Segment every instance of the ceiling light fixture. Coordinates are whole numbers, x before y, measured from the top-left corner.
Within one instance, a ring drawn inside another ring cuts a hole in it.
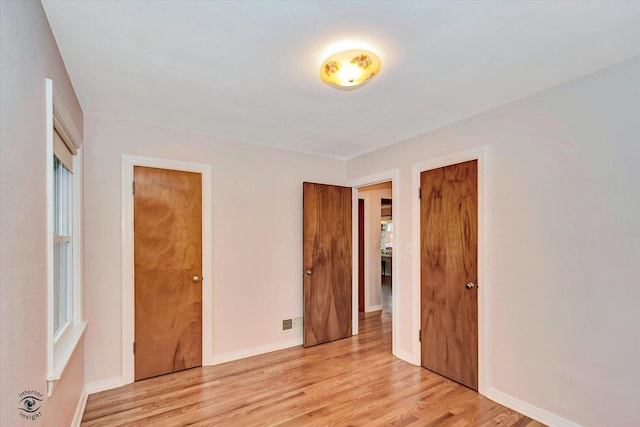
[[[320,70],[321,79],[326,83],[334,87],[341,89],[355,89],[368,81],[378,73],[381,67],[381,60],[376,54],[370,51],[361,49],[354,49],[334,53],[323,61]]]

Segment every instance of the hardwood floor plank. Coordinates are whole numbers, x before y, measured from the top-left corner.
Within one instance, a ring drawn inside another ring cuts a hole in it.
[[[89,396],[82,423],[82,427],[121,426],[345,426],[494,426],[537,427],[541,424],[485,398],[474,391],[425,369],[408,364],[391,356],[391,312],[390,287],[386,284],[383,288],[383,311],[376,313],[366,313],[360,321],[360,335],[310,348],[296,347],[220,365],[193,369],[150,379]]]

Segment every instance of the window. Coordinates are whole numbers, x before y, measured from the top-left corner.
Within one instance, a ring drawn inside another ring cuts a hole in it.
[[[47,308],[47,394],[51,396],[57,381],[62,378],[64,371],[86,328],[82,313],[82,224],[81,220],[82,184],[82,166],[81,137],[66,110],[56,103],[51,80],[47,80],[46,86],[47,100],[47,214]]]
[[[393,248],[393,222],[390,220],[382,220],[381,223],[381,247],[380,245],[382,255],[391,255]]]
[[[72,212],[73,206],[72,173],[54,153],[53,180],[53,216],[54,234],[53,238],[54,248],[54,343],[58,342],[70,326],[71,317],[73,274],[72,265],[73,259],[72,244]],[[56,132],[54,138],[59,138]]]

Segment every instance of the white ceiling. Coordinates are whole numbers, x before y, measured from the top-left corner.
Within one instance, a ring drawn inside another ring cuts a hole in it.
[[[44,7],[84,112],[203,134],[222,139],[346,159],[377,149],[523,97],[586,74],[640,55],[640,2],[598,1],[583,2],[429,1],[255,1],[44,1]],[[382,72],[362,88],[351,91],[339,91],[320,82],[319,65],[328,48],[343,40],[363,42],[383,58]]]

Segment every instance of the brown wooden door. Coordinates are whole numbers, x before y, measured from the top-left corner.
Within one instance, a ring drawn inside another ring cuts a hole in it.
[[[134,171],[134,209],[135,307],[135,379],[138,380],[194,367],[201,366],[202,348],[202,291],[201,287],[202,259],[201,174],[135,166]]]
[[[364,216],[365,216],[364,203],[364,199],[358,199],[358,311],[364,313],[365,309],[365,294],[364,286],[365,282],[364,278],[365,272],[365,239]]]
[[[477,299],[477,161],[476,160],[423,172],[421,176],[421,296],[422,366],[476,390],[478,386]]]
[[[303,298],[304,322],[303,343],[305,347],[311,346],[352,336],[352,249],[351,188],[304,182],[303,187]]]

